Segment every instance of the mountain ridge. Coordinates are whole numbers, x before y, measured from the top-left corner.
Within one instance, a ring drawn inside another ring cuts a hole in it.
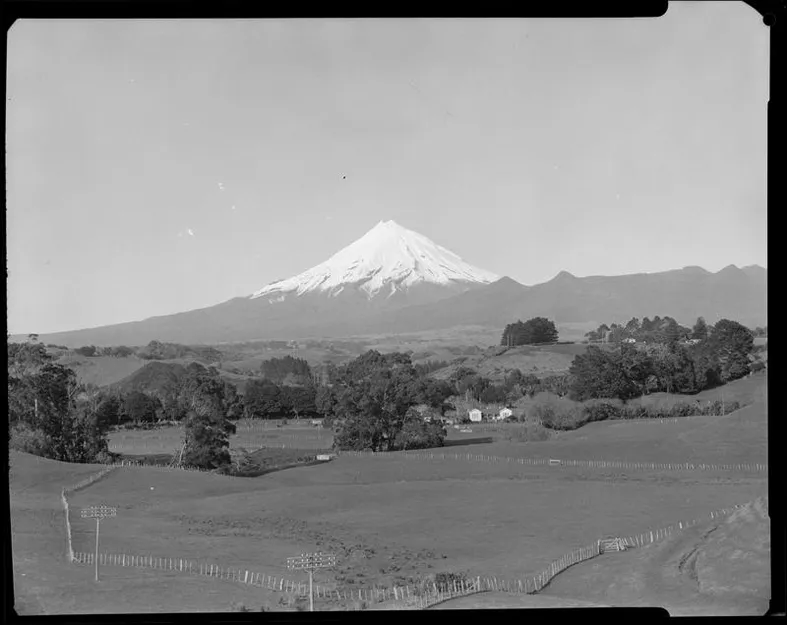
[[[526,286],[511,278],[474,267],[447,249],[391,220],[382,222],[320,264],[287,279],[273,281],[248,296],[233,298],[212,306],[134,321],[64,332],[40,334],[40,341],[70,346],[144,345],[153,340],[189,344],[204,344],[266,339],[326,338],[381,333],[406,333],[462,326],[502,327],[513,320],[543,315],[557,322],[626,321],[633,316],[669,315],[684,323],[693,323],[699,315],[711,323],[724,316],[748,325],[767,325],[767,270],[755,264],[740,268],[730,264],[714,274],[696,265],[662,272],[578,277],[563,269],[547,282]]]

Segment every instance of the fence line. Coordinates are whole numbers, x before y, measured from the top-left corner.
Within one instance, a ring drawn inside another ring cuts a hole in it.
[[[61,491],[61,501],[64,507],[66,524],[67,546],[67,557],[69,562],[74,561],[74,553],[72,543],[72,532],[70,522],[69,504],[65,492],[64,487]]]
[[[246,584],[273,591],[299,596],[308,596],[308,582],[298,581],[237,567],[224,567],[214,564],[184,558],[112,553],[105,552],[99,554],[99,564],[103,566],[117,566],[155,569],[204,576],[214,579]],[[377,603],[389,600],[413,599],[430,595],[414,586],[375,587],[363,589],[340,589],[333,585],[314,584],[313,589],[315,598],[361,601],[371,603]],[[75,552],[73,562],[77,564],[95,565],[95,553]],[[468,594],[477,591],[468,587],[463,593]]]
[[[477,577],[470,582],[460,581],[445,589],[432,584],[432,589],[415,586],[411,593],[410,586],[386,588],[358,589],[357,600],[374,603],[393,599],[404,603],[402,607],[423,609],[459,596],[489,591],[498,591],[529,594],[540,592],[557,575],[571,566],[595,557],[610,550],[610,544],[615,544],[614,550],[640,547],[669,538],[674,533],[684,530],[708,519],[714,520],[730,514],[748,504],[738,504],[709,513],[698,519],[683,521],[635,535],[611,539],[600,539],[591,545],[574,550],[553,561],[537,575],[511,581],[494,577]],[[108,553],[99,553],[99,564],[108,565],[140,567],[182,572],[252,585],[271,590],[304,596],[308,593],[308,584],[244,569],[216,565],[182,558],[160,557]],[[95,553],[73,552],[67,493],[86,488],[117,468],[128,464],[121,463],[108,466],[74,486],[61,489],[61,499],[65,509],[69,561],[78,564],[95,564]],[[317,598],[348,600],[348,590],[316,584],[313,589]],[[350,589],[349,600],[356,600],[355,591]],[[508,462],[516,459],[502,458]],[[349,452],[358,455],[362,452]]]
[[[424,609],[460,596],[492,591],[520,594],[535,594],[541,591],[559,574],[573,565],[589,560],[609,551],[618,551],[610,545],[620,545],[624,549],[640,547],[666,539],[676,532],[693,526],[708,519],[716,519],[730,514],[748,504],[739,504],[712,512],[692,521],[675,523],[655,530],[649,530],[635,536],[612,539],[601,539],[590,545],[576,549],[553,561],[540,572],[524,579],[511,580],[495,577],[478,577],[468,580],[457,580],[448,586],[396,586],[388,588],[340,589],[334,586],[314,584],[314,593],[316,598],[377,603],[392,600],[402,609]],[[99,553],[100,565],[147,568],[178,572],[245,584],[298,596],[307,596],[308,583],[235,567],[224,567],[214,564],[181,558],[109,553]],[[95,553],[75,552],[73,561],[78,564],[95,564]]]
[[[336,455],[353,456],[389,457],[399,455],[431,460],[444,460],[448,459],[474,461],[501,464],[516,464],[534,466],[554,466],[640,470],[701,471],[735,471],[768,472],[768,464],[762,463],[719,464],[689,462],[683,463],[663,463],[596,460],[576,460],[541,458],[522,458],[477,454],[454,454],[441,452],[413,451],[380,452],[368,451],[335,451]]]
[[[61,488],[61,502],[63,505],[65,514],[67,545],[67,558],[70,563],[74,561],[74,554],[72,542],[72,531],[70,521],[70,510],[67,497],[67,493],[72,493],[91,485],[105,476],[117,468],[117,466],[111,465],[106,467],[97,473],[91,476],[71,487],[65,487]]]
[[[553,561],[537,575],[521,580],[508,581],[492,578],[487,585],[491,589],[499,591],[529,594],[534,594],[539,592],[545,587],[559,574],[568,568],[578,563],[591,559],[609,551],[618,551],[617,544],[625,549],[630,548],[640,547],[667,539],[674,534],[705,521],[724,517],[749,504],[737,504],[730,507],[711,512],[700,518],[685,522],[679,522],[654,530],[649,530],[635,536],[612,539],[600,539],[593,544],[570,552]],[[603,548],[611,542],[617,545],[614,549],[607,549]]]

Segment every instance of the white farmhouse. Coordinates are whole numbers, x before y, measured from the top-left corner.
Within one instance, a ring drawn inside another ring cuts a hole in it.
[[[499,411],[498,416],[498,420],[503,420],[508,418],[512,416],[513,412],[510,408],[504,407]]]
[[[468,411],[469,418],[471,422],[482,422],[482,413],[480,409],[475,408]]]

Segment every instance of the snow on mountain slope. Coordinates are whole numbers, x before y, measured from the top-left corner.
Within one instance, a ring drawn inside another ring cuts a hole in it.
[[[499,279],[495,274],[475,267],[467,263],[454,253],[436,244],[426,237],[403,227],[391,220],[380,222],[363,236],[322,263],[289,279],[271,283],[254,293],[251,298],[267,297],[271,303],[282,301],[291,294],[321,293],[336,296],[349,287],[357,288],[370,299],[378,296],[389,297],[418,285],[429,284],[449,286],[466,283],[487,284]]]

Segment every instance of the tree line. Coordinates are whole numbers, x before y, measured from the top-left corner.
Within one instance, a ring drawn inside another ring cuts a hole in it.
[[[596,346],[589,346],[586,352],[575,357],[569,370],[572,379],[570,397],[578,401],[595,398],[616,398],[625,400],[655,391],[664,391],[672,393],[692,394],[742,377],[759,368],[753,363],[754,344],[751,331],[738,322],[722,319],[713,326],[695,324],[694,336],[698,341],[687,345],[670,333],[663,342],[640,345],[622,343],[616,350],[603,350]]]
[[[192,363],[187,367],[187,373],[163,400],[140,392],[133,392],[124,396],[116,391],[96,389],[79,381],[74,370],[56,362],[45,346],[33,340],[23,343],[8,343],[9,447],[13,449],[65,462],[110,462],[112,457],[108,450],[107,436],[111,427],[126,417],[143,421],[159,410],[184,422],[184,442],[179,461],[186,466],[214,469],[230,466],[229,436],[236,430],[231,420],[241,414],[242,404],[234,386],[221,379],[216,369]]]
[[[525,322],[519,320],[513,323],[506,325],[502,335],[500,344],[508,347],[543,343],[555,343],[558,339],[558,332],[554,322],[543,317],[535,317]]]
[[[507,371],[502,382],[494,383],[469,367],[461,366],[443,381],[429,375],[438,365],[414,366],[409,354],[368,351],[341,366],[330,365],[321,377],[313,374],[307,362],[290,356],[261,363],[262,379],[250,380],[242,394],[214,368],[190,363],[184,376],[155,393],[96,388],[80,383],[74,371],[58,363],[35,338],[25,343],[8,343],[9,436],[12,448],[68,462],[100,462],[108,458],[107,435],[111,426],[126,423],[141,425],[165,420],[184,423],[185,438],[179,461],[188,466],[218,469],[229,465],[229,438],[239,418],[320,415],[335,429],[334,443],[338,449],[394,450],[442,445],[446,432],[441,422],[453,396],[488,403],[508,403],[546,390],[579,401],[591,399],[628,399],[659,390],[675,393],[694,393],[741,377],[753,370],[753,333],[737,322],[724,319],[712,326],[696,324],[691,336],[703,336],[690,345],[680,342],[681,333],[668,332],[663,342],[636,344],[622,342],[612,350],[591,346],[574,358],[568,373],[539,377],[516,369]]]

